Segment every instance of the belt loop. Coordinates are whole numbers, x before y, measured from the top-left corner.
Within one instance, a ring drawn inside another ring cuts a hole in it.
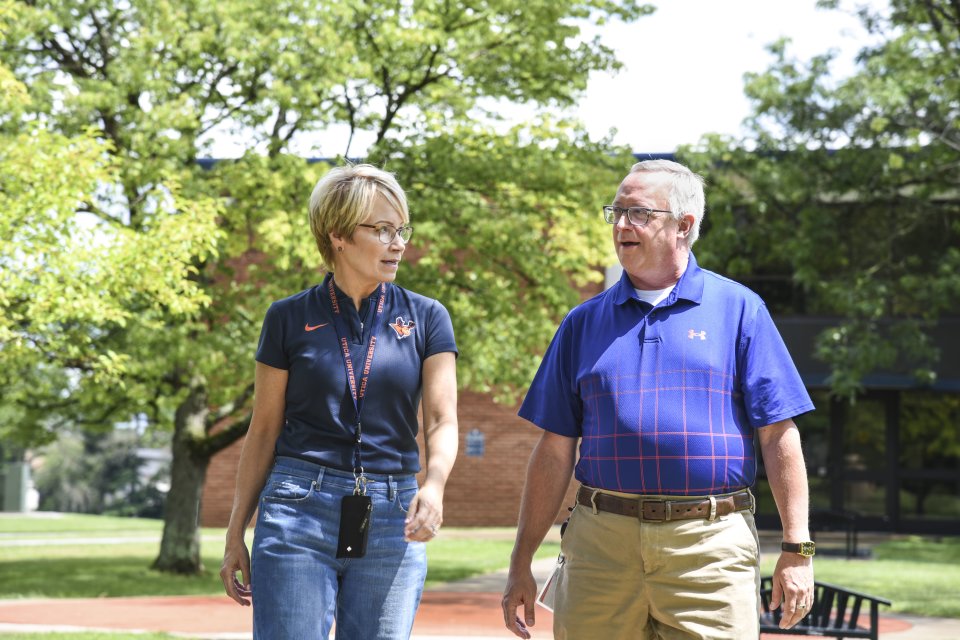
[[[752,491],[748,488],[746,490],[750,498],[750,510],[751,514],[756,514],[756,499]]]
[[[712,521],[716,520],[717,516],[717,501],[714,495],[709,496],[710,506],[710,511],[708,521]]]
[[[672,501],[668,500],[663,500],[664,508],[664,517],[663,521],[666,522],[672,520]]]
[[[591,493],[590,502],[592,507],[593,515],[598,515],[598,509],[596,505],[595,498],[598,492],[595,488]]]

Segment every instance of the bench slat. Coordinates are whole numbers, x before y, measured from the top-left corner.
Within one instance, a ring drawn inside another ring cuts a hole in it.
[[[879,640],[879,604],[889,605],[891,601],[871,595],[860,593],[827,583],[814,582],[814,601],[810,614],[792,629],[785,630],[778,627],[783,616],[780,608],[771,611],[772,577],[766,577],[761,580],[761,601],[762,611],[760,615],[761,632],[772,634],[814,636],[829,636],[839,638],[865,638]],[[867,628],[858,625],[864,601],[870,604],[870,615]]]

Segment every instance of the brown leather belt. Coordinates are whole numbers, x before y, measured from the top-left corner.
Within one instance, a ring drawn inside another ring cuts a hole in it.
[[[752,494],[747,490],[725,496],[703,499],[681,499],[673,500],[634,498],[626,498],[604,493],[582,485],[577,492],[577,502],[581,505],[601,511],[637,518],[642,521],[659,522],[679,520],[702,519],[712,520],[742,510],[753,509],[755,503]]]

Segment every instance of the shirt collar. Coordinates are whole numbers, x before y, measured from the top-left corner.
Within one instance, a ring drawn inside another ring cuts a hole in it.
[[[333,272],[327,272],[321,286],[325,292],[328,287],[328,282],[333,279],[334,291],[339,299],[348,300],[352,300],[349,295],[341,290],[335,281]],[[375,298],[379,295],[381,289],[378,285],[370,294],[366,299],[371,300]],[[388,290],[389,288],[389,283],[386,283]]]
[[[672,305],[680,298],[697,304],[701,302],[704,284],[704,273],[697,263],[694,255],[691,251],[688,255],[688,264],[680,279],[662,305]],[[619,281],[615,286],[613,303],[619,305],[625,304],[629,300],[639,301],[636,294],[635,289],[626,271],[624,270]]]

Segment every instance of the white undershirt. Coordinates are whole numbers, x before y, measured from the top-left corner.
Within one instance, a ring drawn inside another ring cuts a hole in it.
[[[650,304],[651,306],[655,306],[668,297],[676,285],[672,285],[664,289],[652,290],[645,290],[635,289],[639,299]]]

